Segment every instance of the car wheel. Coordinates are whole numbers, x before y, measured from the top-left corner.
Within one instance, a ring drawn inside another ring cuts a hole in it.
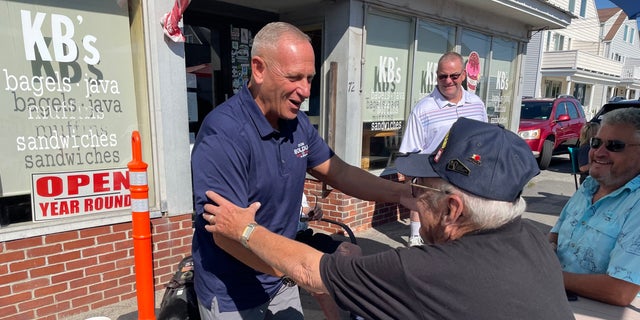
[[[543,170],[548,168],[551,160],[554,146],[554,141],[549,140],[545,140],[543,144],[543,147],[538,160],[539,160],[538,164],[540,169]]]

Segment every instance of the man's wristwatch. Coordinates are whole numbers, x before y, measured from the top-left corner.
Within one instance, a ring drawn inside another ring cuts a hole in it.
[[[258,225],[255,223],[249,223],[245,228],[242,234],[241,238],[241,242],[244,247],[247,248],[249,247],[248,244],[249,239],[251,235],[255,229]]]

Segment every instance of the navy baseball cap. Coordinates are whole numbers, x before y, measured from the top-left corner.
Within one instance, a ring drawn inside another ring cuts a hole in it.
[[[519,197],[525,185],[540,172],[539,168],[530,148],[522,138],[502,126],[465,118],[459,118],[453,125],[443,140],[433,154],[412,153],[398,156],[395,163],[399,172],[409,177],[439,177],[459,188],[480,197],[493,200],[512,202]]]

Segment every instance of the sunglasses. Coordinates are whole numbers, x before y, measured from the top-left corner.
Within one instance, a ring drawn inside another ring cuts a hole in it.
[[[462,72],[457,72],[459,73],[447,74],[438,74],[437,76],[438,80],[446,80],[447,78],[451,78],[452,81],[456,81],[462,74]]]
[[[413,178],[410,183],[411,187],[411,191],[412,197],[416,198],[420,196],[424,191],[421,192],[417,190],[419,189],[440,192],[447,194],[450,192],[448,191],[423,185],[417,184],[417,178]]]
[[[640,146],[640,144],[631,144],[618,140],[604,140],[600,138],[594,137],[590,139],[590,144],[589,144],[592,149],[597,149],[604,145],[607,150],[611,152],[622,152],[626,146]]]

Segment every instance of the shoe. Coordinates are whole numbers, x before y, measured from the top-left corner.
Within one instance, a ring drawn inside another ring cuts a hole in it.
[[[423,239],[418,235],[414,235],[416,236],[410,236],[408,240],[408,244],[406,244],[410,247],[414,246],[423,245],[424,243]]]

